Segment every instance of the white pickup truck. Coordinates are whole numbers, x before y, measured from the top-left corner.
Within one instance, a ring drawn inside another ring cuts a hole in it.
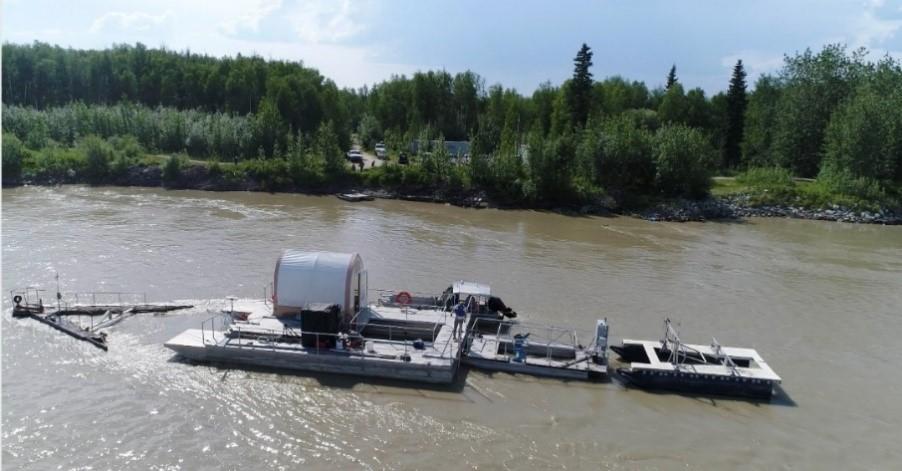
[[[384,144],[380,142],[376,144],[374,148],[375,152],[377,158],[382,159],[386,159],[387,157],[387,150]]]

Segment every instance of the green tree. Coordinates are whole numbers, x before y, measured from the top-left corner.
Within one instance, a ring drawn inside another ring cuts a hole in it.
[[[382,130],[379,121],[372,115],[366,112],[360,120],[357,130],[358,137],[365,148],[372,150],[376,143],[382,140]]]
[[[538,131],[533,131],[529,137],[528,169],[532,190],[527,192],[537,202],[548,204],[558,204],[568,202],[571,195],[569,166],[563,163],[572,161],[574,152],[573,137],[569,132],[559,136],[550,136],[544,139]]]
[[[338,137],[335,132],[331,122],[327,122],[321,124],[316,134],[315,141],[315,150],[323,161],[325,171],[332,176],[342,174],[345,168],[343,153],[339,144]]]
[[[746,88],[746,73],[740,58],[734,67],[726,97],[726,119],[723,145],[721,153],[721,158],[723,165],[729,168],[737,168],[741,159],[741,148],[745,123],[745,114],[747,105]]]
[[[539,127],[539,131],[545,136],[552,128],[552,115],[554,111],[554,103],[560,91],[550,83],[546,81],[539,85],[532,96],[532,103],[536,121]]]
[[[792,57],[787,57],[780,77],[785,87],[781,95],[774,127],[773,153],[780,164],[793,170],[796,175],[804,177],[814,177],[818,172],[822,155],[826,127],[831,115],[836,108],[849,94],[866,70],[863,49],[848,55],[842,45],[829,45],[816,55],[809,50]]]
[[[687,93],[684,100],[685,108],[685,125],[702,129],[707,129],[711,127],[712,113],[711,104],[707,99],[704,91],[700,88],[694,88]]]
[[[566,88],[566,101],[571,117],[573,126],[583,127],[588,117],[591,104],[592,92],[592,74],[589,70],[593,64],[592,61],[593,54],[590,48],[584,42],[574,59],[574,70],[572,78]]]
[[[676,68],[675,64],[673,64],[667,75],[665,89],[669,90],[669,89],[679,82],[676,74]]]
[[[655,136],[655,161],[656,165],[655,186],[662,193],[669,196],[680,196],[696,198],[704,196],[710,187],[712,173],[714,166],[714,150],[710,143],[700,131],[683,125],[669,125],[660,129]]]
[[[902,162],[902,91],[897,91],[894,95],[886,96],[879,94],[869,86],[862,86],[833,114],[827,127],[825,138],[824,167],[835,173],[838,170],[847,171],[854,177],[864,177],[889,183],[899,175],[899,166]]]
[[[256,115],[254,117],[254,132],[257,144],[263,148],[266,157],[272,157],[276,148],[281,146],[285,136],[284,121],[274,101],[267,96],[260,101]]]
[[[657,110],[658,116],[662,123],[686,123],[688,119],[688,105],[686,97],[684,93],[683,87],[680,83],[676,83],[668,88]]]
[[[782,87],[779,80],[769,75],[762,75],[756,82],[754,91],[750,95],[745,118],[742,145],[742,163],[748,167],[768,167],[778,164],[777,160],[773,153],[772,143],[775,132],[777,109],[782,91]]]

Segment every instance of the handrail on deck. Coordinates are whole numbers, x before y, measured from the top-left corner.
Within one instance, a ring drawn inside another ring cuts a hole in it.
[[[336,338],[358,339],[362,341],[372,341],[412,343],[412,340],[396,340],[397,330],[431,330],[431,337],[423,338],[424,341],[429,340],[433,348],[441,327],[445,325],[442,321],[434,321],[430,327],[415,328],[408,325],[399,325],[387,323],[379,324],[379,328],[388,328],[388,339],[367,338],[359,333],[341,332],[335,333],[306,331],[285,326],[281,331],[274,329],[262,327],[244,328],[245,324],[231,322],[230,314],[224,313],[213,316],[201,322],[201,329],[202,343],[209,344],[208,339],[214,344],[221,342],[224,338],[217,338],[217,331],[221,337],[228,326],[237,336],[237,347],[242,348],[242,335],[247,335],[252,330],[256,338],[265,340],[267,337],[273,340],[283,337],[288,334],[299,337],[305,335],[315,335],[316,350],[319,354],[321,337]],[[276,349],[276,341],[267,342],[272,350]],[[444,357],[444,353],[451,342],[446,342],[440,356]],[[226,343],[230,342],[231,338],[225,338]],[[351,320],[356,320],[357,314]]]
[[[594,342],[588,346],[580,346],[578,342],[578,330],[572,328],[535,324],[506,320],[482,319],[476,318],[469,330],[470,335],[478,333],[479,323],[498,323],[495,335],[497,339],[512,342],[516,334],[525,333],[531,335],[528,343],[537,344],[545,344],[546,358],[550,359],[555,345],[569,345],[576,349],[587,351],[594,347]],[[569,336],[569,342],[562,341]],[[545,336],[540,335],[544,332]]]

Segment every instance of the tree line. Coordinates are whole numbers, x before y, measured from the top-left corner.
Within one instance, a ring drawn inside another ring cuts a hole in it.
[[[584,43],[573,59],[573,76],[561,84],[543,83],[529,96],[499,85],[486,86],[484,79],[474,72],[429,71],[394,77],[368,88],[342,89],[302,63],[264,60],[258,56],[223,58],[125,44],[101,51],[82,51],[35,43],[32,45],[3,44],[3,132],[13,134],[33,152],[48,146],[74,146],[85,136],[133,136],[146,151],[178,153],[224,161],[291,160],[291,155],[319,148],[324,135],[335,140],[324,147],[346,149],[354,133],[366,147],[383,140],[395,152],[403,150],[415,139],[469,140],[470,162],[452,168],[431,154],[415,159],[409,169],[384,169],[369,177],[378,182],[461,186],[483,189],[500,198],[537,204],[580,203],[608,196],[624,202],[634,198],[705,195],[714,174],[739,172],[752,168],[780,168],[794,176],[815,178],[846,193],[896,191],[902,179],[902,67],[890,57],[869,61],[867,51],[832,45],[787,56],[780,71],[759,77],[750,91],[742,61],[736,63],[726,91],[709,96],[700,88],[685,89],[675,64],[670,67],[662,87],[649,88],[646,84],[616,76],[596,80],[592,74],[593,51]]]

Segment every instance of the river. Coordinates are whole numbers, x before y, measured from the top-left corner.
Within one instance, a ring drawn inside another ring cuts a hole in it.
[[[435,204],[381,200],[353,205],[331,197],[67,186],[3,189],[2,194],[2,281],[5,292],[15,286],[42,285],[52,290],[57,271],[64,291],[143,291],[153,300],[192,300],[196,309],[164,316],[140,315],[112,328],[106,353],[29,320],[12,320],[8,296],[4,295],[2,322],[2,457],[4,469],[456,469],[891,469],[902,464],[901,350],[895,345],[902,334],[902,228],[778,219],[755,219],[740,223],[655,223],[624,217],[577,217],[530,211],[473,210]],[[665,316],[679,322],[683,341],[755,347],[783,379],[783,390],[771,404],[650,393],[625,388],[618,383],[580,383],[468,371],[456,387],[430,388],[325,376],[291,375],[190,365],[176,360],[162,342],[208,317],[209,300],[228,296],[261,297],[281,249],[286,248],[359,252],[367,263],[371,288],[397,288],[436,293],[457,278],[484,281],[524,318],[591,329],[597,317],[610,319],[612,342],[624,337],[660,339]]]

